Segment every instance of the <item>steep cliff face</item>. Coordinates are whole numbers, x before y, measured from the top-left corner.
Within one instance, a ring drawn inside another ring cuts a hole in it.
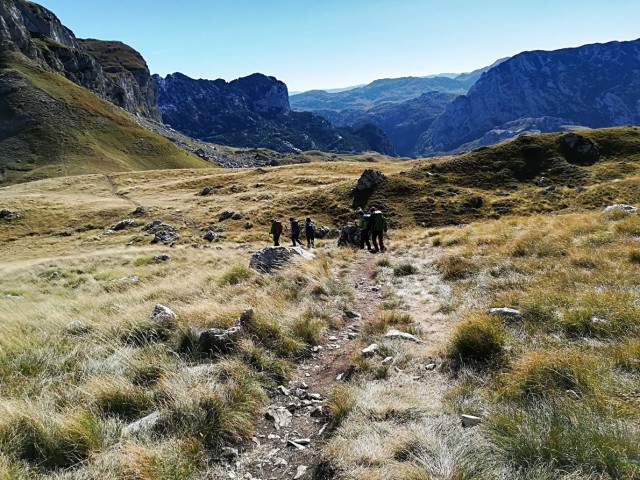
[[[158,101],[164,122],[187,135],[211,142],[242,147],[264,147],[283,152],[317,149],[338,152],[355,152],[367,150],[374,150],[387,154],[394,154],[387,136],[375,126],[366,129],[334,128],[326,119],[309,112],[293,112],[290,108],[287,86],[277,79],[260,74],[255,74],[229,82],[222,80],[196,80],[179,73],[175,73],[164,78],[154,75],[158,88]]]
[[[593,128],[640,123],[640,40],[628,42],[613,42],[547,52],[543,51],[525,52],[515,56],[493,68],[483,75],[465,96],[460,96],[448,106],[443,114],[435,120],[421,140],[418,150],[419,154],[434,154],[454,151],[463,145],[477,140],[496,127],[519,119],[553,117]]]
[[[146,64],[138,52],[119,42],[106,42],[77,39],[71,30],[63,26],[57,17],[44,7],[24,0],[0,0],[0,55],[4,52],[20,52],[41,65],[62,74],[75,83],[89,89],[98,95],[135,114],[139,114],[160,121],[160,113],[156,103],[155,85]]]

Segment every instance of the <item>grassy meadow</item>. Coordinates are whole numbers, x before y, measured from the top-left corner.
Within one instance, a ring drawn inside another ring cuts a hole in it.
[[[308,164],[259,169],[217,170],[165,170],[87,175],[44,180],[0,188],[0,207],[17,210],[22,218],[0,223],[0,479],[194,479],[227,478],[219,456],[224,446],[249,446],[274,387],[285,384],[312,346],[322,345],[341,323],[343,308],[371,307],[349,363],[354,374],[348,382],[336,382],[329,400],[332,415],[330,439],[321,446],[323,462],[308,472],[308,478],[371,479],[627,479],[640,478],[640,216],[618,212],[602,215],[603,207],[615,203],[640,204],[639,136],[633,128],[588,132],[603,147],[603,159],[592,166],[575,167],[557,160],[520,179],[524,158],[516,141],[455,157],[401,162],[333,161],[318,157]],[[376,256],[336,247],[334,239],[318,239],[315,261],[298,260],[275,274],[262,274],[247,268],[251,252],[268,244],[269,219],[311,216],[318,226],[338,227],[350,218],[357,205],[383,207],[390,221],[388,254]],[[201,329],[230,327],[248,306],[255,310],[235,349],[222,355],[199,350],[195,337]],[[180,236],[174,246],[154,245],[142,226],[156,218],[173,225]],[[367,198],[351,191],[364,168],[379,168],[388,179]],[[154,325],[147,319],[158,302],[174,310],[178,319]],[[159,415],[154,429],[125,435],[127,424],[151,414]],[[555,135],[542,135],[534,141],[553,159]],[[124,218],[136,220],[137,226],[109,234],[108,228]],[[461,427],[460,414],[479,416],[482,423],[469,429]],[[385,338],[390,328],[410,333],[420,341]],[[491,307],[510,307],[520,312],[510,317],[487,313]],[[543,175],[558,188],[546,192],[534,182]],[[241,213],[242,219],[217,220],[227,208]],[[363,276],[378,286],[374,294],[357,285]],[[377,354],[365,357],[359,350],[377,342]],[[210,244],[201,238],[211,228],[218,238]],[[141,217],[131,214],[141,204],[148,210]],[[160,253],[172,256],[168,262],[153,261]],[[204,186],[214,187],[208,195],[199,195]]]

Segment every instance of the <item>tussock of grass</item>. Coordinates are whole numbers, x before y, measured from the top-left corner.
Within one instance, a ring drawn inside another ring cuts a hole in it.
[[[437,265],[442,274],[444,279],[449,281],[465,279],[475,274],[478,270],[477,264],[463,257],[457,256],[448,256],[446,257],[442,257],[437,261]]]
[[[457,326],[448,346],[446,354],[454,365],[469,364],[487,365],[496,362],[502,357],[508,334],[499,320],[486,314],[471,314]]]
[[[578,472],[585,477],[605,475],[605,478],[636,478],[640,473],[640,465],[637,460],[640,456],[640,429],[635,425],[621,422],[613,418],[608,418],[598,411],[594,411],[576,402],[564,403],[541,403],[525,409],[519,408],[505,408],[493,413],[489,421],[489,434],[506,460],[525,470],[539,464],[545,464],[556,470],[559,476],[562,472],[571,471]]]
[[[337,426],[344,420],[354,407],[356,403],[356,399],[352,388],[346,385],[337,385],[332,391],[328,399],[328,403],[331,413],[333,425]]]
[[[405,262],[398,265],[393,268],[394,275],[398,277],[403,276],[411,275],[417,273],[418,270],[416,266],[409,262]]]
[[[387,332],[392,327],[402,327],[403,330],[408,331],[414,322],[414,319],[409,314],[392,311],[390,312],[384,312],[380,313],[372,320],[366,323],[363,330],[367,338],[373,338]]]
[[[91,378],[82,388],[89,402],[93,404],[99,413],[117,416],[123,419],[127,419],[131,420],[150,412],[153,403],[153,399],[149,391],[142,387],[131,383],[122,377],[108,376]]]
[[[249,279],[252,275],[252,271],[247,267],[243,265],[235,265],[225,272],[217,281],[218,286],[232,285],[236,285],[245,280]]]

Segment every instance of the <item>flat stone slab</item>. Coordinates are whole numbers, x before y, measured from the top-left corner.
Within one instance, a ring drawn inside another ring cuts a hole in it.
[[[249,266],[254,269],[263,273],[269,273],[270,271],[280,269],[286,266],[295,256],[299,256],[306,260],[312,260],[316,256],[300,247],[288,247],[280,246],[278,247],[267,247],[253,254],[250,260]]]

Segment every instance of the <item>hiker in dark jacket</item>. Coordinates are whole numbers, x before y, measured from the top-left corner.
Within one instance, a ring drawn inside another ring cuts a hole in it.
[[[310,248],[315,248],[314,242],[315,238],[315,231],[316,227],[315,226],[311,219],[312,218],[307,217],[306,219],[305,226],[305,234],[307,241],[307,247]]]
[[[383,235],[387,230],[387,223],[385,218],[381,211],[373,207],[370,209],[370,219],[369,221],[373,245],[372,253],[376,253],[379,251],[386,251],[383,240]]]
[[[298,245],[302,246],[302,242],[301,242],[299,237],[300,233],[300,228],[298,220],[294,219],[292,216],[289,220],[290,222],[290,233],[292,242],[294,247],[296,246],[296,241]]]
[[[273,219],[271,223],[270,236],[273,236],[274,246],[279,246],[279,240],[281,233],[282,235],[283,229],[282,222],[280,221],[281,220]]]
[[[358,225],[360,230],[360,248],[364,249],[366,243],[367,250],[372,251],[370,240],[370,215],[364,213],[360,208],[357,212],[358,221]]]

